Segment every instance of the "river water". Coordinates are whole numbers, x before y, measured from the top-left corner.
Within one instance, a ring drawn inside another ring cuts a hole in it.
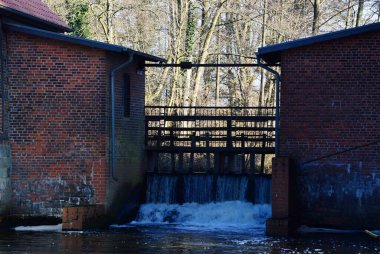
[[[264,222],[270,215],[270,204],[254,204],[242,201],[228,201],[224,202],[203,204],[187,203],[182,205],[174,204],[146,204],[141,207],[139,214],[134,222],[124,225],[112,225],[107,231],[61,232],[61,226],[19,227],[14,231],[0,232],[0,253],[156,253],[161,254],[172,253],[269,253],[273,254],[296,253],[380,253],[380,241],[368,237],[360,232],[354,232],[335,234],[321,230],[322,233],[302,235],[296,238],[278,238],[266,237],[264,233]]]

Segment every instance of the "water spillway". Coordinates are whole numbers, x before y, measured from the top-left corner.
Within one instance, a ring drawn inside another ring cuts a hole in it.
[[[264,228],[265,222],[271,215],[271,206],[268,204],[259,204],[255,205],[251,203],[242,201],[227,201],[223,202],[214,202],[202,204],[194,203],[186,203],[181,205],[177,204],[145,204],[141,206],[137,217],[133,224],[153,225],[174,225],[181,228],[189,229],[205,229],[209,230],[218,229],[231,229]]]
[[[172,225],[194,229],[230,229],[263,228],[266,220],[271,216],[271,177],[267,175],[224,175],[202,174],[172,175],[168,174],[148,174],[147,180],[146,204],[141,205],[138,215],[133,224],[154,225]]]
[[[203,204],[213,202],[236,201],[247,201],[256,204],[270,204],[271,200],[271,177],[267,175],[222,175],[200,174],[179,175],[153,174],[147,175],[147,188],[146,199],[147,203],[166,203],[171,204],[194,203]]]

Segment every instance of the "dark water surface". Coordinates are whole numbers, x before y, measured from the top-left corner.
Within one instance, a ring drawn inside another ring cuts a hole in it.
[[[125,228],[119,228],[96,232],[69,233],[57,232],[27,232],[13,231],[0,233],[0,253],[159,253],[232,253],[344,253],[380,253],[380,241],[370,238],[363,234],[316,234],[292,238],[273,238],[265,237],[262,229],[249,229],[238,231],[213,230],[209,231],[196,229],[183,229],[173,226],[148,226],[129,226]]]

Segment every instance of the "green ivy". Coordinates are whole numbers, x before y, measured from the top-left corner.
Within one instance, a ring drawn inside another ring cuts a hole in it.
[[[90,20],[89,5],[87,2],[81,1],[77,1],[70,3],[66,0],[66,5],[68,9],[68,13],[66,17],[69,25],[70,25],[73,30],[72,35],[85,38],[90,38],[92,34],[91,35],[90,26]]]

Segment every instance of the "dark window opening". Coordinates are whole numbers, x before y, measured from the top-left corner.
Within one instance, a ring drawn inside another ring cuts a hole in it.
[[[123,81],[123,101],[124,113],[124,117],[130,117],[130,112],[131,98],[130,94],[131,92],[130,76],[128,74],[124,74]]]

